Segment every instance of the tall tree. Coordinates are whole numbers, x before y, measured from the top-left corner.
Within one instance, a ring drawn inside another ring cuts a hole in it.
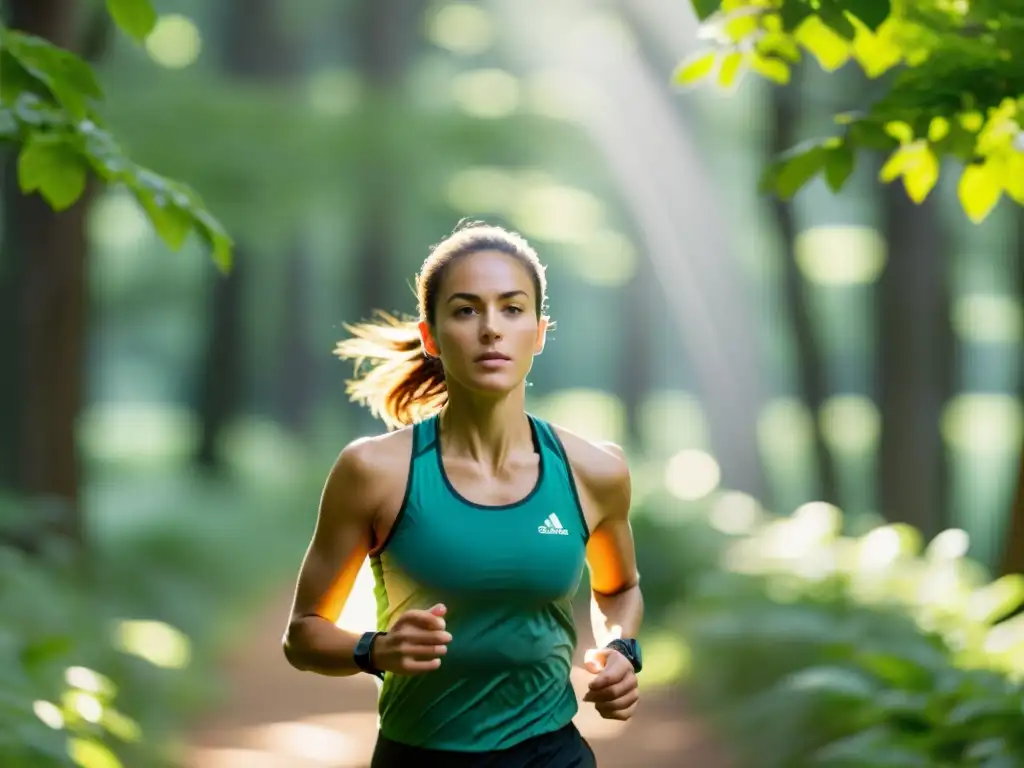
[[[886,187],[883,199],[888,260],[878,285],[878,313],[879,395],[882,419],[882,433],[878,460],[880,507],[887,519],[913,524],[929,537],[937,533],[946,522],[946,453],[940,433],[941,410],[952,394],[954,339],[951,326],[948,274],[949,254],[946,236],[938,216],[938,199],[934,194],[920,205],[913,204],[899,184]]]
[[[301,240],[296,240],[287,254],[283,290],[283,304],[279,342],[280,348],[276,356],[277,368],[276,406],[281,423],[294,432],[301,433],[307,425],[310,404],[314,395],[315,365],[309,346],[306,321],[309,306],[313,266],[309,250]]]
[[[1012,506],[1007,524],[1007,531],[1000,564],[1001,573],[1024,573],[1024,444],[1019,445],[1018,472],[1015,489],[1012,495]],[[1016,212],[1016,247],[1017,295],[1024,298],[1024,210]],[[1024,399],[1024,374],[1019,374],[1018,389],[1018,398]]]
[[[218,448],[221,435],[237,414],[244,401],[244,295],[247,276],[251,270],[252,243],[238,243],[236,265],[226,277],[210,267],[209,272],[212,283],[209,293],[209,330],[199,378],[198,405],[202,433],[195,460],[199,466],[217,472],[223,465]],[[223,5],[222,27],[223,43],[223,68],[228,76],[243,81],[272,82],[289,76],[295,72],[295,53],[287,44],[277,12],[279,4],[274,0],[226,0]]]
[[[49,507],[57,512],[45,525],[50,532],[83,544],[85,531],[80,502],[80,471],[76,440],[76,425],[83,401],[83,369],[88,325],[86,216],[96,191],[92,179],[74,206],[57,214],[39,194],[21,195],[16,158],[11,152],[5,157],[3,177],[3,241],[0,259],[0,327],[8,330],[0,336],[0,354],[10,367],[0,381],[0,482],[16,492],[56,502]],[[82,32],[74,0],[10,0],[7,5],[9,27],[41,38],[95,61],[106,48],[108,21],[105,16]]]
[[[656,337],[651,323],[653,319],[652,303],[662,297],[657,293],[653,265],[643,253],[638,259],[636,272],[626,288],[624,297],[625,311],[622,327],[618,390],[625,406],[627,432],[631,445],[641,446],[640,413],[644,396],[651,390],[652,366],[652,340]]]
[[[813,416],[813,429],[818,499],[834,504],[839,504],[835,464],[823,436],[820,420],[821,409],[827,396],[827,377],[822,355],[815,337],[805,279],[798,266],[794,247],[797,234],[792,205],[789,201],[774,196],[771,202],[777,231],[783,247],[784,277],[783,299],[790,314],[790,322],[797,350],[798,375],[801,398]],[[773,157],[795,144],[802,92],[799,83],[773,89],[771,103],[771,133],[770,150]]]
[[[355,287],[348,280],[342,287],[344,295],[356,297],[356,317],[367,318],[376,309],[392,309],[390,298],[401,281],[395,263],[399,247],[396,202],[401,199],[402,183],[401,147],[395,140],[392,116],[396,104],[404,98],[402,91],[416,48],[418,25],[422,15],[423,0],[360,0],[356,12],[357,46],[358,64],[363,80],[367,106],[374,118],[372,135],[366,135],[366,144],[358,170],[362,201],[356,254],[358,260]],[[370,421],[364,411],[359,418]]]

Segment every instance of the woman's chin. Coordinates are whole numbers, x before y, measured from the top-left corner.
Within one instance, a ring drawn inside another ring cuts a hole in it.
[[[478,394],[500,395],[509,393],[517,389],[522,384],[521,380],[504,372],[493,372],[491,373],[473,375],[467,383],[469,389]]]

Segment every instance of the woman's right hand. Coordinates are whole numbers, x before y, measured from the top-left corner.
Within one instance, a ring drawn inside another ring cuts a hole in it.
[[[427,610],[411,610],[400,615],[388,632],[377,636],[371,649],[371,662],[378,669],[400,675],[416,675],[435,670],[439,667],[452,637],[445,629],[446,606],[438,604]]]

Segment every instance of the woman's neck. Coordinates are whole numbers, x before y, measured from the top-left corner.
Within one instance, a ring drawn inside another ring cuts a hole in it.
[[[504,464],[509,455],[527,445],[532,445],[532,432],[525,411],[525,386],[500,398],[488,399],[476,397],[467,392],[449,391],[449,400],[440,415],[443,446],[448,454],[461,455],[495,470]]]

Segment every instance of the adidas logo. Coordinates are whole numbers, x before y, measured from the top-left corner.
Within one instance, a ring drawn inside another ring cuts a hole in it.
[[[542,534],[559,535],[568,535],[569,532],[564,528],[555,514],[552,514],[546,518],[543,525],[538,526],[538,532]]]

